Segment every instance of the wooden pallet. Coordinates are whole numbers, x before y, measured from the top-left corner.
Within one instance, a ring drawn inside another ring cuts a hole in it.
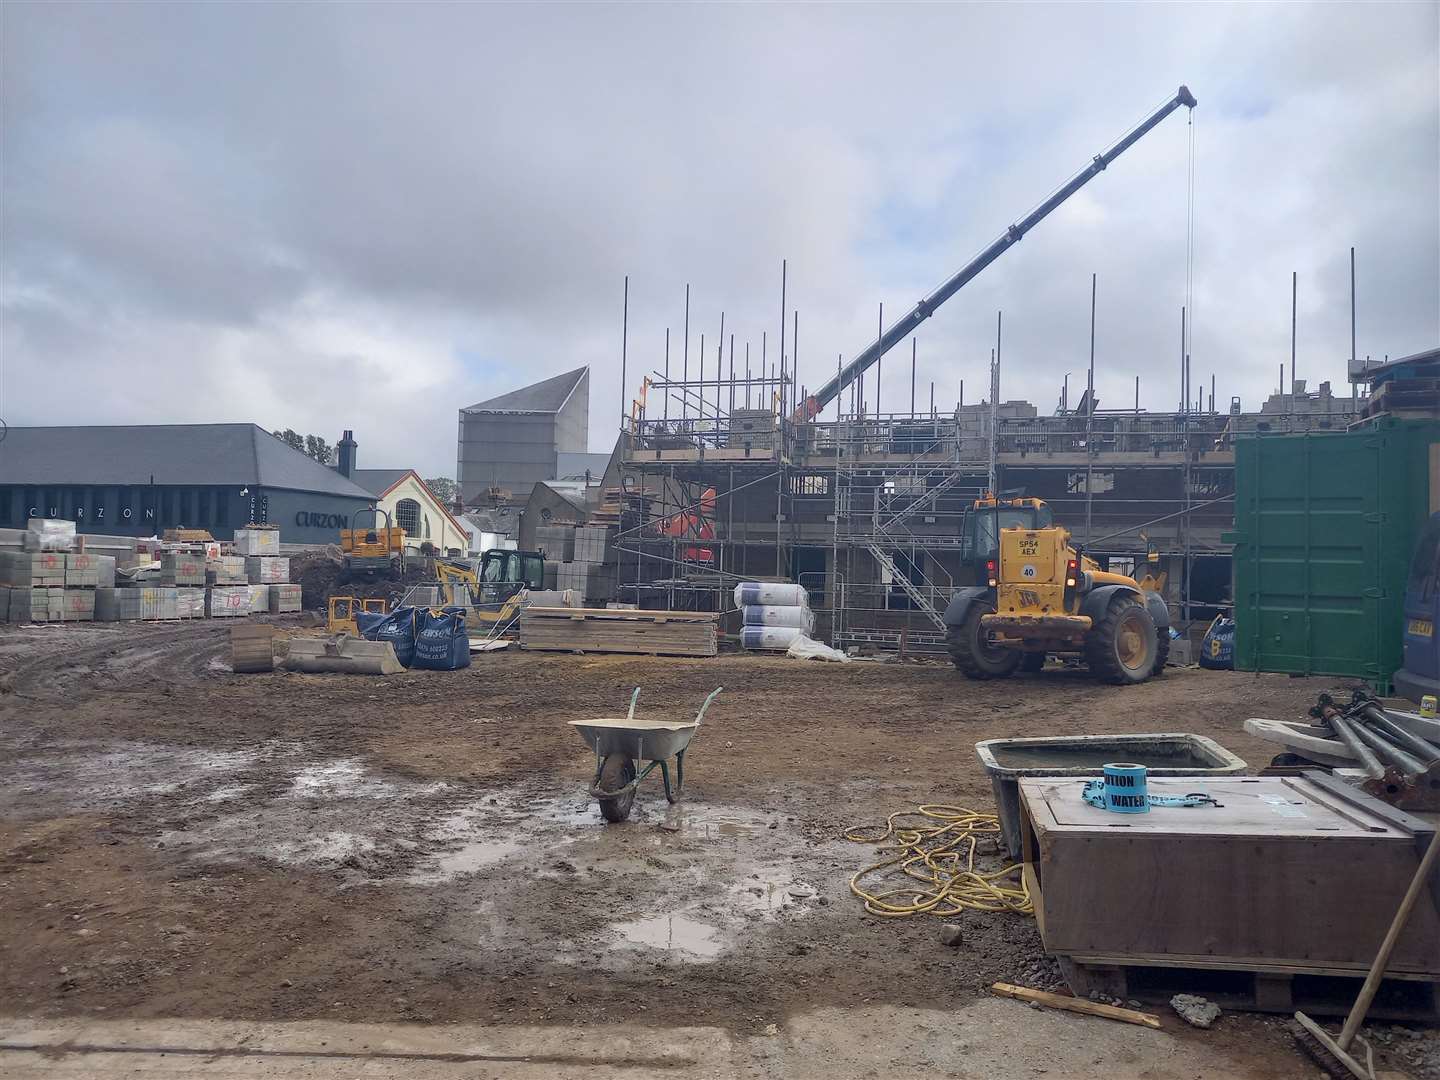
[[[519,638],[521,647],[528,650],[709,657],[718,653],[716,614],[702,612],[551,608],[530,607],[522,615]]]
[[[1214,962],[1199,958],[1184,958],[1180,964],[1125,957],[1055,957],[1072,992],[1082,999],[1092,993],[1160,1005],[1179,992],[1203,996],[1225,1009],[1293,1014],[1297,1009],[1316,1016],[1343,1016],[1348,1012],[1366,977],[1363,970],[1267,965],[1260,961],[1250,968],[1234,962]],[[1383,980],[1369,1014],[1376,1019],[1433,1023],[1440,1020],[1440,976],[1398,973]]]

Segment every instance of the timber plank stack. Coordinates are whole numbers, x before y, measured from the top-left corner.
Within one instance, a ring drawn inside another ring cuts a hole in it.
[[[718,650],[717,617],[714,613],[679,611],[651,611],[581,608],[527,608],[521,620],[520,645],[527,650],[705,657],[715,656]]]

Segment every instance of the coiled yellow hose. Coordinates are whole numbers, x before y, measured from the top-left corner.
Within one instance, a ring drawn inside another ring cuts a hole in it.
[[[878,826],[856,826],[843,833],[847,841],[879,845],[890,856],[855,873],[850,880],[851,891],[864,902],[866,912],[880,916],[900,917],[926,913],[944,917],[959,915],[965,910],[1004,911],[1033,915],[1033,904],[1020,872],[1022,864],[1012,864],[988,873],[975,870],[976,845],[979,838],[1001,835],[998,816],[947,805],[925,804],[912,811],[891,813],[883,830]],[[883,871],[902,874],[919,884],[903,884],[881,891],[871,891],[860,884],[864,877]],[[1014,877],[1019,886],[1000,884],[1002,880]]]

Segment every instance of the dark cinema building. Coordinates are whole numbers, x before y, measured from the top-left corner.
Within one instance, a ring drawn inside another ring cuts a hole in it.
[[[167,528],[206,528],[218,539],[230,539],[234,530],[251,522],[274,523],[286,543],[335,543],[354,512],[372,506],[376,497],[336,470],[320,464],[254,424],[11,427],[0,441],[0,528],[23,528],[29,517],[73,518],[79,532],[150,537]]]

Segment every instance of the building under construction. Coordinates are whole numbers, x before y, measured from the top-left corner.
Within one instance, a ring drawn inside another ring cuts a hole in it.
[[[787,381],[776,378],[675,381],[649,379],[621,437],[620,525],[613,546],[618,564],[618,599],[650,607],[725,609],[736,580],[773,577],[805,584],[818,618],[817,634],[833,644],[932,649],[943,641],[942,613],[956,586],[974,583],[975,542],[965,523],[974,500],[988,490],[1042,497],[1087,553],[1115,569],[1165,575],[1165,596],[1182,620],[1206,618],[1228,602],[1236,440],[1260,434],[1344,430],[1364,410],[1365,398],[1332,395],[1329,385],[1270,396],[1259,412],[1210,409],[1172,412],[1090,409],[1088,397],[1047,417],[1026,401],[956,405],[950,411],[846,412],[827,420],[792,412]]]
[[[1209,615],[1228,602],[1236,440],[1271,433],[1343,430],[1365,409],[1365,398],[1333,395],[1327,383],[1312,393],[1294,379],[1293,338],[1290,382],[1253,413],[1242,412],[1238,398],[1217,409],[1215,391],[1192,393],[1189,340],[1181,308],[1181,405],[1175,412],[1151,412],[1135,407],[1100,410],[1093,391],[1093,302],[1090,388],[1072,408],[1065,392],[1053,416],[1024,401],[1000,401],[1000,323],[985,401],[917,409],[913,387],[908,411],[881,412],[864,391],[872,368],[878,389],[880,360],[987,267],[1172,113],[1197,106],[1195,97],[1183,87],[1001,234],[974,258],[889,325],[817,390],[800,385],[787,350],[783,268],[778,362],[755,372],[717,364],[711,377],[689,377],[688,326],[682,378],[672,379],[669,364],[642,379],[603,484],[603,504],[586,511],[585,520],[614,526],[601,579],[619,600],[650,608],[726,610],[731,587],[740,579],[778,578],[804,584],[818,618],[817,634],[834,644],[929,649],[944,641],[943,612],[957,586],[972,584],[994,544],[970,509],[982,493],[1042,498],[1087,554],[1114,569],[1157,578],[1181,624]],[[526,516],[563,523],[565,506],[535,506]],[[1192,258],[1187,245],[1186,301],[1190,299]],[[985,529],[1006,524],[993,513]],[[1193,186],[1186,211],[1193,224]]]

